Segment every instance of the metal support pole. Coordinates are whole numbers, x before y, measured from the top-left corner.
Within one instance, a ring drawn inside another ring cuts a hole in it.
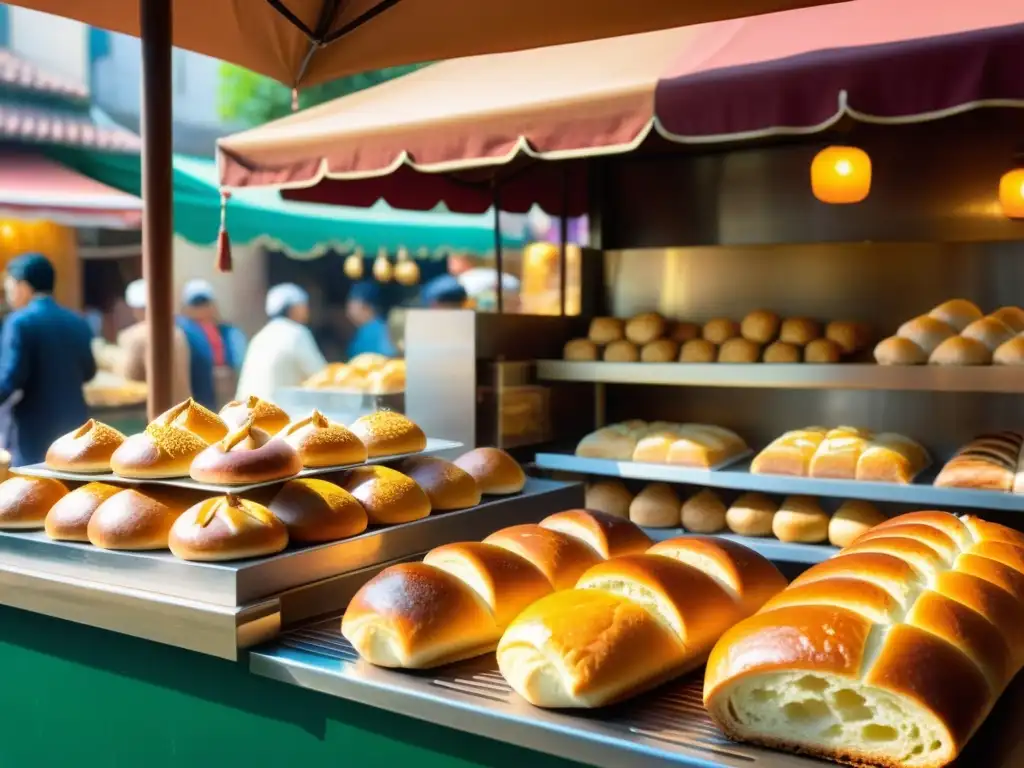
[[[560,219],[560,255],[559,278],[560,313],[563,317],[566,313],[567,271],[567,256],[569,193],[568,167],[563,165],[562,182],[562,207]]]
[[[500,189],[498,181],[495,177],[491,182],[492,192],[492,201],[494,214],[493,227],[495,258],[497,302],[497,313],[502,314],[504,310],[503,289],[503,254],[500,224]]]
[[[172,405],[173,285],[172,72],[172,0],[139,0],[142,53],[142,194],[143,198],[142,265],[147,287],[147,319],[149,339],[147,354],[147,378],[149,389],[147,408],[150,420]]]

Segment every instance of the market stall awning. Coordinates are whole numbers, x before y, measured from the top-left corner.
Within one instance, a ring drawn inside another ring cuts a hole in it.
[[[282,187],[290,198],[364,206],[382,198],[397,207],[424,209],[443,201],[453,210],[478,211],[491,204],[490,177],[501,177],[502,208],[522,211],[535,201],[551,212],[581,212],[585,205],[585,172],[579,163],[549,163],[632,151],[650,140],[684,143],[716,143],[781,133],[809,133],[827,129],[845,115],[865,121],[900,122],[933,119],[972,108],[1024,104],[1024,3],[1014,0],[961,3],[950,0],[857,0],[846,3],[545,49],[442,62],[399,79],[220,141],[222,181],[228,187],[263,185]]]
[[[45,220],[72,227],[94,227],[114,229],[134,229],[139,227],[141,222],[142,201],[138,198],[80,174],[74,170],[44,157],[22,153],[0,155],[0,217],[27,220]]]

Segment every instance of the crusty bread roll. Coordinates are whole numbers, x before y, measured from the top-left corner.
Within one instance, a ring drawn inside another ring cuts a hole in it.
[[[706,322],[702,329],[702,335],[703,339],[716,345],[720,345],[732,338],[737,337],[740,333],[740,328],[739,324],[732,320],[727,318],[716,318]]]
[[[368,516],[361,504],[346,490],[330,482],[313,478],[299,478],[285,482],[275,494],[269,504],[269,509],[287,528],[289,540],[296,543],[316,543],[334,541],[357,535],[365,531],[368,525]]]
[[[763,356],[763,363],[787,364],[800,363],[803,357],[801,348],[789,343],[779,341],[775,341],[766,347]]]
[[[971,323],[981,318],[983,314],[977,306],[968,300],[960,299],[953,299],[937,306],[928,313],[932,317],[953,327],[958,333],[962,331]]]
[[[961,331],[961,337],[969,338],[982,343],[992,352],[1005,342],[1013,338],[1015,334],[1009,326],[997,318],[990,316],[974,321]]]
[[[761,354],[761,348],[759,344],[742,337],[737,337],[725,341],[719,348],[717,362],[722,363],[753,363],[759,361]]]
[[[844,355],[851,355],[867,348],[870,342],[871,333],[867,325],[863,323],[847,321],[831,321],[825,327],[825,338],[837,344]]]
[[[585,489],[585,505],[588,510],[597,511],[617,517],[626,519],[630,519],[629,511],[634,497],[622,482],[615,480],[603,480],[587,483]]]
[[[585,436],[576,447],[575,455],[582,457],[628,461],[632,460],[638,441],[638,436],[635,431],[616,425],[602,428]]]
[[[633,343],[627,340],[620,340],[609,343],[604,349],[602,359],[607,362],[638,362],[640,358],[639,348]]]
[[[811,340],[804,348],[804,362],[815,364],[829,364],[839,362],[842,354],[842,350],[836,342],[825,338]]]
[[[630,520],[640,526],[665,528],[678,527],[681,523],[681,502],[674,489],[666,483],[653,482],[646,485],[631,502],[628,509],[628,515]]]
[[[254,426],[254,415],[248,421],[228,434],[225,438],[203,450],[192,462],[189,475],[198,482],[222,485],[242,485],[282,479],[293,476],[302,470],[302,463],[297,452],[288,442],[271,438],[268,433]]]
[[[13,475],[0,484],[0,530],[43,529],[46,516],[51,508],[69,492],[66,486],[56,479]]]
[[[97,507],[87,525],[88,538],[91,544],[104,549],[138,551],[167,549],[170,531],[176,519],[189,507],[201,500],[201,495],[175,488],[147,487],[138,489],[125,489],[109,497]]]
[[[627,321],[624,331],[626,339],[641,347],[663,336],[666,330],[666,321],[660,314],[652,312],[635,315]]]
[[[749,492],[741,495],[730,506],[726,512],[725,521],[729,530],[739,535],[757,537],[764,537],[773,535],[772,523],[779,506],[773,499],[761,493]]]
[[[806,318],[787,318],[782,322],[779,333],[779,340],[802,347],[814,340],[822,336],[822,330],[819,322]]]
[[[929,315],[923,315],[905,322],[898,328],[896,336],[911,341],[929,356],[943,341],[957,335],[957,329],[949,324]]]
[[[478,505],[481,499],[481,490],[474,477],[457,465],[441,458],[420,456],[407,459],[398,466],[399,471],[412,479],[426,492],[433,512],[438,512],[464,509]]]
[[[597,345],[602,346],[606,345],[624,338],[624,323],[621,319],[609,317],[594,317],[589,324],[588,339]]]
[[[273,436],[288,426],[291,420],[289,416],[285,411],[275,404],[255,396],[250,396],[244,400],[231,401],[222,408],[219,415],[224,422],[230,428],[237,428],[243,426],[251,419],[255,427]]]
[[[88,523],[98,507],[109,498],[123,489],[101,482],[90,482],[68,493],[57,501],[46,514],[44,526],[46,533],[51,539],[65,541],[88,542]]]
[[[828,527],[828,540],[830,544],[837,547],[844,548],[854,543],[859,537],[870,529],[882,523],[887,518],[870,502],[859,500],[846,500],[839,507],[830,519]]]
[[[753,459],[750,471],[755,474],[766,474],[800,476],[808,476],[810,463],[817,449],[825,438],[827,430],[817,427],[809,427],[804,429],[789,431],[774,440]]]
[[[164,427],[176,427],[188,431],[201,439],[204,443],[209,444],[221,439],[228,433],[228,426],[217,414],[201,405],[193,399],[189,398],[164,412],[151,422],[149,426]]]
[[[979,435],[959,450],[944,466],[934,481],[934,485],[941,487],[956,487],[1008,492],[1012,490],[1019,460],[1024,442],[1024,436],[1020,432],[1007,432]]]
[[[788,496],[781,504],[773,519],[773,533],[781,542],[819,543],[826,541],[828,536],[829,517],[814,498],[803,496]]]
[[[763,600],[754,599],[751,592],[767,597],[783,588],[786,580],[767,560],[736,543],[684,537],[658,545],[663,554],[641,554],[626,556],[594,566],[581,577],[575,589],[553,593],[530,605],[505,630],[496,653],[500,672],[518,694],[533,705],[548,708],[596,708],[629,698],[700,666],[716,639],[731,625],[759,608]],[[734,573],[756,576],[762,585],[747,593],[735,589]]]
[[[115,429],[94,419],[89,419],[81,427],[59,438],[51,444],[46,453],[45,462],[48,467],[58,471],[82,473],[101,473],[110,471],[110,460],[113,453],[126,439],[122,433]]]
[[[701,337],[701,326],[695,323],[683,321],[679,321],[671,324],[669,330],[668,337],[681,345],[687,342]]]
[[[816,449],[809,464],[808,473],[810,477],[851,480],[855,479],[859,459],[870,443],[873,434],[869,431],[853,427],[838,427],[827,432],[825,438]]]
[[[1024,365],[1024,335],[1019,335],[1007,341],[997,348],[993,355],[992,363],[998,365]]]
[[[296,451],[303,467],[314,468],[341,466],[364,463],[368,457],[367,448],[357,436],[342,424],[331,421],[315,409],[308,417],[294,422],[279,431],[279,437]]]
[[[982,343],[976,340],[962,336],[953,336],[940,344],[932,353],[929,358],[929,363],[935,365],[963,366],[970,365],[986,365],[992,362],[992,355],[988,348]]]
[[[775,339],[780,330],[781,320],[777,314],[767,310],[755,310],[744,317],[740,325],[740,332],[743,338],[760,345],[768,344]]]
[[[674,340],[662,338],[649,342],[642,347],[640,353],[640,358],[642,362],[675,362],[678,356],[679,348],[678,343]]]
[[[931,464],[931,458],[926,449],[911,438],[896,433],[879,433],[873,435],[869,444],[860,455],[857,462],[856,479],[862,481],[908,484],[922,471]]]
[[[712,650],[705,675],[704,704],[729,737],[845,762],[921,768],[942,768],[957,757],[1024,661],[1024,534],[968,516],[959,518],[944,512],[919,512],[893,518],[870,530],[845,552],[806,571],[756,615],[731,628]]]
[[[352,424],[350,429],[366,447],[370,458],[419,452],[427,447],[427,439],[421,428],[404,415],[394,411],[383,410],[360,417]]]
[[[600,359],[600,351],[597,345],[590,340],[585,339],[573,339],[567,342],[563,348],[563,356],[565,360],[574,361],[595,361]]]
[[[703,338],[701,339],[696,339],[685,342],[680,349],[679,362],[690,363],[708,363],[715,362],[717,358],[717,346],[713,343]]]
[[[193,459],[208,447],[207,443],[195,433],[172,424],[162,425],[154,422],[149,425],[144,432],[130,436],[114,451],[111,457],[111,470],[116,474],[126,478],[153,479],[184,477],[188,476]]]
[[[231,495],[227,495],[204,500],[192,506],[179,516],[172,526],[168,540],[169,549],[178,558],[189,561],[218,562],[265,556],[278,553],[287,547],[289,539],[286,527],[263,505]]]
[[[1024,331],[1024,309],[1016,306],[1004,306],[991,313],[991,316],[1001,321],[1011,328],[1016,335]]]
[[[882,340],[876,346],[874,350],[874,358],[879,365],[920,365],[928,362],[928,354],[914,342],[900,336],[893,336]]]
[[[498,448],[490,447],[481,447],[472,450],[457,458],[454,463],[472,477],[484,495],[511,495],[522,491],[526,482],[526,475],[519,463],[508,453]]]
[[[588,545],[604,559],[609,559],[628,554],[643,552],[651,545],[651,540],[635,525],[624,518],[592,510],[574,509],[553,514],[541,521],[540,526],[546,529],[560,532],[578,539]]]
[[[388,467],[369,465],[350,470],[344,476],[342,485],[364,508],[371,524],[390,525],[410,522],[427,517],[431,511],[429,498],[424,490],[410,478]]]
[[[690,497],[683,504],[681,510],[681,520],[683,528],[687,531],[706,534],[715,533],[725,530],[726,526],[726,507],[717,494],[709,489],[703,489]]]

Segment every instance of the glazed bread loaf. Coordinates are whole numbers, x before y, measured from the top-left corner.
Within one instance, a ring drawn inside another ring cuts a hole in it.
[[[264,556],[277,553],[286,548],[289,539],[286,527],[263,505],[231,495],[203,500],[189,508],[176,519],[169,533],[168,547],[176,557],[187,561],[218,562]]]
[[[632,459],[639,462],[662,463],[698,468],[713,468],[747,451],[747,445],[736,433],[718,426],[698,424],[667,425],[667,427],[650,433],[638,440]]]
[[[356,468],[345,473],[341,486],[359,502],[366,512],[370,523],[378,525],[392,525],[410,522],[427,517],[431,511],[430,501],[426,493],[415,481],[395,470],[384,466],[370,465]]]
[[[252,414],[243,425],[235,429],[220,441],[203,450],[192,462],[189,475],[198,482],[222,485],[239,485],[272,481],[293,476],[302,470],[302,463],[297,452],[288,442],[271,438],[268,433],[254,426],[254,418]]]
[[[273,436],[288,426],[291,420],[289,416],[285,411],[275,404],[255,396],[250,396],[244,400],[231,401],[221,409],[219,416],[229,428],[237,428],[243,426],[251,419],[255,427]]]
[[[840,479],[855,479],[859,459],[869,444],[872,435],[869,431],[851,427],[840,427],[829,430],[811,458],[808,474],[812,477]]]
[[[1008,492],[1012,490],[1019,459],[1024,441],[1024,434],[1008,431],[978,436],[960,449],[945,465],[936,478],[934,484],[941,487],[969,488]]]
[[[68,493],[67,487],[61,482],[54,479],[13,475],[0,484],[0,530],[27,530],[43,528],[46,517],[51,508]]]
[[[755,615],[729,630],[713,649],[706,669],[704,700],[709,712],[730,737],[846,762],[917,768],[941,768],[956,758],[1024,661],[1024,534],[968,516],[959,517],[943,512],[918,512],[900,516],[876,526],[834,558],[809,569]]]
[[[317,468],[352,465],[364,463],[368,457],[367,448],[354,433],[341,424],[331,421],[315,409],[310,416],[287,425],[279,431],[279,437],[296,451],[304,468]]]
[[[911,438],[895,433],[878,433],[873,435],[870,442],[858,459],[855,478],[859,481],[900,483],[905,484],[911,483],[917,475],[931,464],[931,458],[925,448]]]
[[[576,447],[575,455],[582,457],[628,461],[632,460],[641,432],[629,429],[619,425],[611,425],[597,430],[585,436]]]
[[[59,438],[51,444],[46,453],[45,462],[49,468],[60,471],[83,473],[102,473],[111,471],[111,458],[114,452],[126,439],[122,433],[115,429],[93,419],[89,420],[79,428]]]
[[[428,496],[432,511],[437,512],[464,509],[478,505],[481,500],[481,490],[474,477],[457,465],[441,458],[420,456],[407,459],[400,464],[398,469],[418,484]]]
[[[505,451],[495,447],[480,447],[463,454],[454,461],[455,465],[470,475],[483,495],[509,495],[521,492],[525,486],[526,475],[519,463]]]
[[[46,533],[52,540],[88,542],[88,524],[96,510],[102,503],[123,489],[106,483],[90,482],[77,488],[61,498],[51,507],[46,515],[44,527]]]
[[[346,490],[330,482],[313,478],[302,478],[286,481],[275,494],[269,504],[269,510],[287,527],[289,540],[298,543],[319,543],[339,540],[363,533],[368,525],[368,516],[362,505]]]
[[[526,606],[577,578],[582,571],[612,553],[643,551],[651,542],[630,522],[576,509],[547,518],[539,525],[514,526],[491,535],[485,542],[467,542],[445,545],[430,551],[421,563],[406,563],[388,567],[362,587],[353,598],[342,621],[342,632],[364,660],[381,667],[430,668],[493,651],[504,629]]]
[[[818,427],[809,427],[804,429],[789,431],[774,440],[752,460],[750,471],[755,474],[765,474],[799,476],[808,476],[812,458],[826,436],[828,430]]]
[[[366,447],[370,458],[420,452],[426,448],[427,440],[421,428],[402,414],[392,411],[378,411],[358,418],[351,426],[351,430]]]
[[[700,666],[715,642],[725,630],[752,613],[785,586],[785,579],[769,561],[737,543],[693,536],[655,544],[646,554],[627,555],[594,566],[581,576],[574,589],[554,593],[528,606],[506,629],[498,645],[497,658],[500,671],[512,688],[532,705],[548,708],[596,708],[627,699]]]

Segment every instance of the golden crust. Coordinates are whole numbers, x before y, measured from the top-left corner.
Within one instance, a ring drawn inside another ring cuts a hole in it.
[[[349,428],[366,446],[369,458],[420,452],[426,448],[427,440],[421,428],[405,416],[394,411],[379,411],[358,418]]]
[[[342,424],[331,421],[315,409],[308,417],[289,424],[282,428],[278,435],[282,440],[292,446],[298,454],[303,466],[309,468],[339,467],[364,463],[368,457],[367,448],[357,436]]]
[[[81,427],[55,440],[47,450],[45,460],[47,466],[58,471],[75,472],[109,472],[111,457],[116,449],[127,439],[121,432],[99,421],[90,418]]]
[[[284,483],[269,503],[269,509],[287,527],[290,540],[297,543],[316,543],[340,540],[363,533],[368,525],[368,516],[360,503],[346,490],[330,482],[313,478],[292,479]]]
[[[285,411],[275,404],[255,396],[250,396],[244,400],[231,401],[222,408],[219,415],[230,430],[243,426],[252,417],[253,425],[272,436],[276,435],[290,423],[290,417]]]
[[[56,479],[13,475],[0,484],[0,530],[35,529],[43,528],[46,515],[53,506],[69,492],[66,486]]]

